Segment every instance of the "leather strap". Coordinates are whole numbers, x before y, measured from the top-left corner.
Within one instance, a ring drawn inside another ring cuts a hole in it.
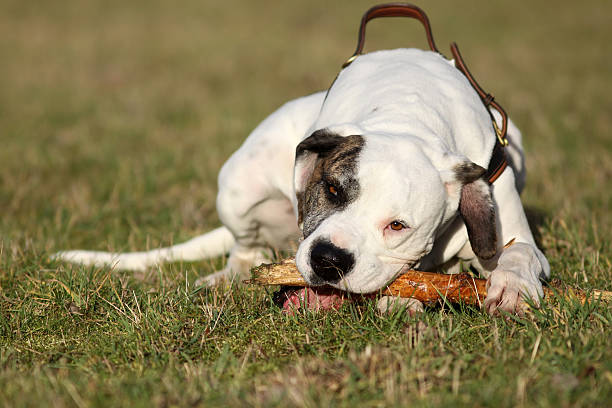
[[[493,127],[497,137],[496,142],[485,177],[492,184],[502,173],[507,165],[507,161],[504,148],[508,143],[506,136],[507,130],[507,115],[504,109],[495,101],[493,96],[483,90],[474,78],[467,67],[459,51],[457,44],[453,42],[450,47],[455,63],[456,68],[463,73],[480,98],[491,117]],[[414,5],[402,3],[389,3],[375,6],[366,11],[362,18],[359,30],[357,47],[353,55],[343,64],[343,68],[349,65],[357,57],[362,54],[365,43],[366,24],[373,19],[383,17],[409,17],[417,19],[423,24],[430,49],[435,52],[441,54],[436,47],[428,17],[423,10]],[[490,107],[498,111],[502,120],[502,126],[500,129],[491,112]]]
[[[486,172],[484,177],[491,185],[500,176],[506,168],[508,164],[504,147],[498,140],[494,147],[490,161]]]
[[[434,40],[429,20],[425,12],[418,7],[410,4],[398,3],[389,3],[375,6],[366,11],[362,18],[359,30],[357,47],[353,55],[354,57],[362,54],[365,42],[365,37],[366,25],[370,20],[381,17],[409,17],[417,19],[424,25],[425,30],[429,46],[432,51],[439,53]]]

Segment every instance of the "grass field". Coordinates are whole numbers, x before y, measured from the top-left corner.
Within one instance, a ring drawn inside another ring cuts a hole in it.
[[[197,290],[192,282],[223,264],[223,259],[187,264],[173,264],[138,274],[50,262],[47,255],[61,249],[136,250],[179,242],[218,226],[214,204],[217,171],[255,125],[283,102],[327,87],[355,46],[357,23],[370,1],[249,2],[161,1],[0,1],[0,406],[352,406],[609,406],[612,399],[612,310],[604,304],[581,305],[568,301],[541,309],[524,319],[491,318],[473,307],[433,308],[415,319],[400,313],[381,318],[370,306],[344,308],[338,313],[283,316],[262,289]],[[457,41],[470,68],[484,88],[494,93],[523,131],[530,175],[523,198],[534,230],[552,266],[553,276],[576,288],[612,290],[612,133],[612,54],[610,49],[612,4],[608,1],[536,1],[522,8],[515,2],[418,1],[430,16],[439,48],[448,55],[448,42]],[[420,24],[395,19],[370,24],[367,49],[426,45]]]

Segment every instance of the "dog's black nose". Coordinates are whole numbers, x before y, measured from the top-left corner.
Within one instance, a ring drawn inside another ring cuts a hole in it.
[[[345,250],[334,245],[330,242],[326,241],[319,241],[314,243],[311,251],[310,258],[311,266],[315,274],[326,282],[336,282],[348,274],[354,266],[354,258],[352,254]]]

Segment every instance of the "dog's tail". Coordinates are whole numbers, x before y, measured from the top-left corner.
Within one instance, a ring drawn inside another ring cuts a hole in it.
[[[51,256],[52,259],[97,266],[109,265],[117,269],[128,270],[143,270],[149,267],[166,262],[185,261],[194,261],[219,256],[228,253],[235,241],[230,231],[225,227],[221,227],[180,244],[168,247],[142,252],[116,253],[96,251],[77,250],[61,251]]]

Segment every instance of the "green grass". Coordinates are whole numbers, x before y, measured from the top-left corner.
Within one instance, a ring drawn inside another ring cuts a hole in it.
[[[283,316],[263,289],[195,290],[193,280],[221,266],[223,259],[174,265],[136,274],[53,263],[46,257],[57,250],[71,248],[135,250],[178,242],[218,226],[214,204],[217,170],[255,125],[284,101],[327,87],[354,48],[359,17],[372,2],[358,1],[292,3],[267,1],[230,3],[141,1],[133,2],[105,1],[25,2],[1,0],[0,15],[0,406],[219,406],[242,405],[265,406],[607,406],[612,398],[612,311],[606,304],[581,305],[568,301],[538,310],[526,319],[491,318],[471,307],[435,308],[414,319],[400,313],[381,318],[370,306],[347,306],[338,313]],[[459,3],[439,1],[418,2],[429,14],[440,49],[449,56],[447,44],[455,39],[478,82],[495,95],[523,131],[530,174],[523,199],[537,236],[552,265],[553,276],[576,288],[612,290],[612,139],[610,135],[612,89],[609,18],[612,6],[608,1],[566,2],[537,2],[520,11],[514,3],[467,1]],[[426,45],[421,27],[414,21],[371,22],[367,49]]]

